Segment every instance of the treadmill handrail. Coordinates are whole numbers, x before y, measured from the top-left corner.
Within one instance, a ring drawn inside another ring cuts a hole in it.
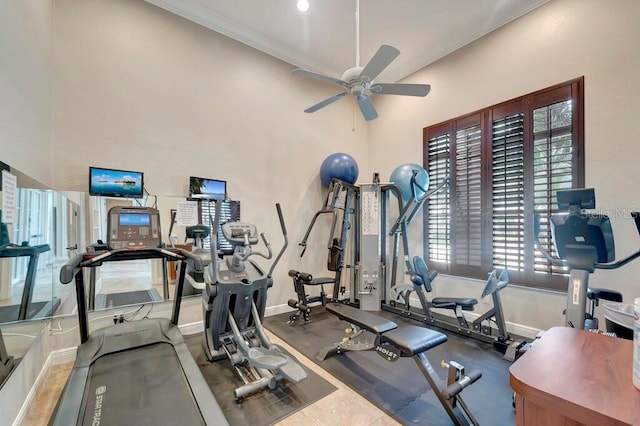
[[[82,267],[90,267],[105,261],[119,261],[160,258],[170,261],[178,261],[188,259],[193,260],[196,264],[195,266],[198,271],[202,271],[202,264],[200,258],[193,255],[188,251],[181,249],[175,249],[157,248],[134,249],[115,249],[89,256],[85,255],[84,260],[79,266]]]
[[[77,254],[61,268],[60,273],[60,282],[63,284],[67,284],[71,282],[76,274],[82,269],[79,265],[84,259],[84,254]]]
[[[49,245],[45,244],[32,246],[25,245],[25,246],[11,243],[0,247],[0,258],[15,257],[28,256],[32,256],[46,252],[51,250]]]

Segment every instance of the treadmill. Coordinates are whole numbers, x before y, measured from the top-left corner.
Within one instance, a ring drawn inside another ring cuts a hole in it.
[[[19,321],[31,319],[37,319],[51,316],[60,303],[58,298],[46,301],[32,302],[32,298],[34,289],[39,255],[50,250],[50,246],[46,244],[31,246],[25,241],[20,245],[10,243],[7,227],[5,223],[0,223],[0,258],[12,258],[28,256],[29,260],[23,290],[21,301],[20,305],[9,305],[0,307],[0,323]]]
[[[117,206],[110,209],[107,216],[107,241],[106,245],[100,240],[89,249],[95,251],[125,248],[135,248],[141,245],[158,247],[162,245],[160,231],[160,218],[158,210],[148,207],[139,207]],[[163,287],[164,299],[155,288],[143,290],[95,294],[95,269],[91,269],[89,279],[88,309],[92,310],[109,308],[128,305],[149,303],[169,299],[169,294],[166,266],[166,262],[162,261],[163,275]]]
[[[75,363],[62,395],[50,420],[49,425],[96,425],[149,424],[228,425],[224,415],[191,354],[178,328],[178,323],[187,259],[201,269],[202,264],[199,258],[184,250],[138,246],[134,249],[123,248],[78,255],[61,268],[60,279],[65,285],[75,279],[79,325],[81,343],[78,349]],[[140,259],[160,259],[180,262],[180,274],[175,290],[171,319],[154,318],[117,324],[97,330],[89,335],[83,272],[85,268],[96,268],[105,262],[135,260]]]
[[[17,363],[13,356],[9,356],[5,345],[1,329],[0,331],[0,387],[1,389],[6,379],[10,374]]]

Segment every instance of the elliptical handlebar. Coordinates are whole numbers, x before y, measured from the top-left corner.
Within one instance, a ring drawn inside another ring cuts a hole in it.
[[[552,257],[548,250],[542,245],[539,239],[540,227],[540,216],[537,212],[533,216],[533,238],[535,246],[538,250],[552,265],[557,266],[566,266],[566,261],[562,259],[557,259]]]
[[[270,268],[266,277],[271,278],[274,270],[284,253],[288,246],[288,238],[284,218],[280,204],[276,202],[276,208],[282,231],[284,239],[284,244]]]

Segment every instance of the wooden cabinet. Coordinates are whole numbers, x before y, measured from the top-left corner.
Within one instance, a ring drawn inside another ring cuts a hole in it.
[[[632,384],[632,357],[633,345],[631,341],[565,327],[557,327],[551,329],[525,354],[510,367],[510,384],[516,393],[516,426],[544,425],[598,425],[640,425],[640,391]]]

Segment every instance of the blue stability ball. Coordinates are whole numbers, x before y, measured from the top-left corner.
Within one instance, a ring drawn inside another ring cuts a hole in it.
[[[336,178],[348,183],[353,184],[357,181],[359,171],[357,163],[353,157],[344,153],[335,153],[328,156],[323,162],[320,169],[320,176],[321,182],[324,187],[329,187],[330,183],[333,178]]]
[[[425,190],[424,192],[417,187],[415,187],[416,195],[418,197],[422,196],[428,188],[429,184],[429,176],[426,170],[420,165],[412,163],[408,163],[397,167],[392,173],[389,180],[401,189],[404,203],[410,200],[412,194],[411,187],[411,180],[413,171],[417,169],[418,173],[415,180],[417,184]]]

